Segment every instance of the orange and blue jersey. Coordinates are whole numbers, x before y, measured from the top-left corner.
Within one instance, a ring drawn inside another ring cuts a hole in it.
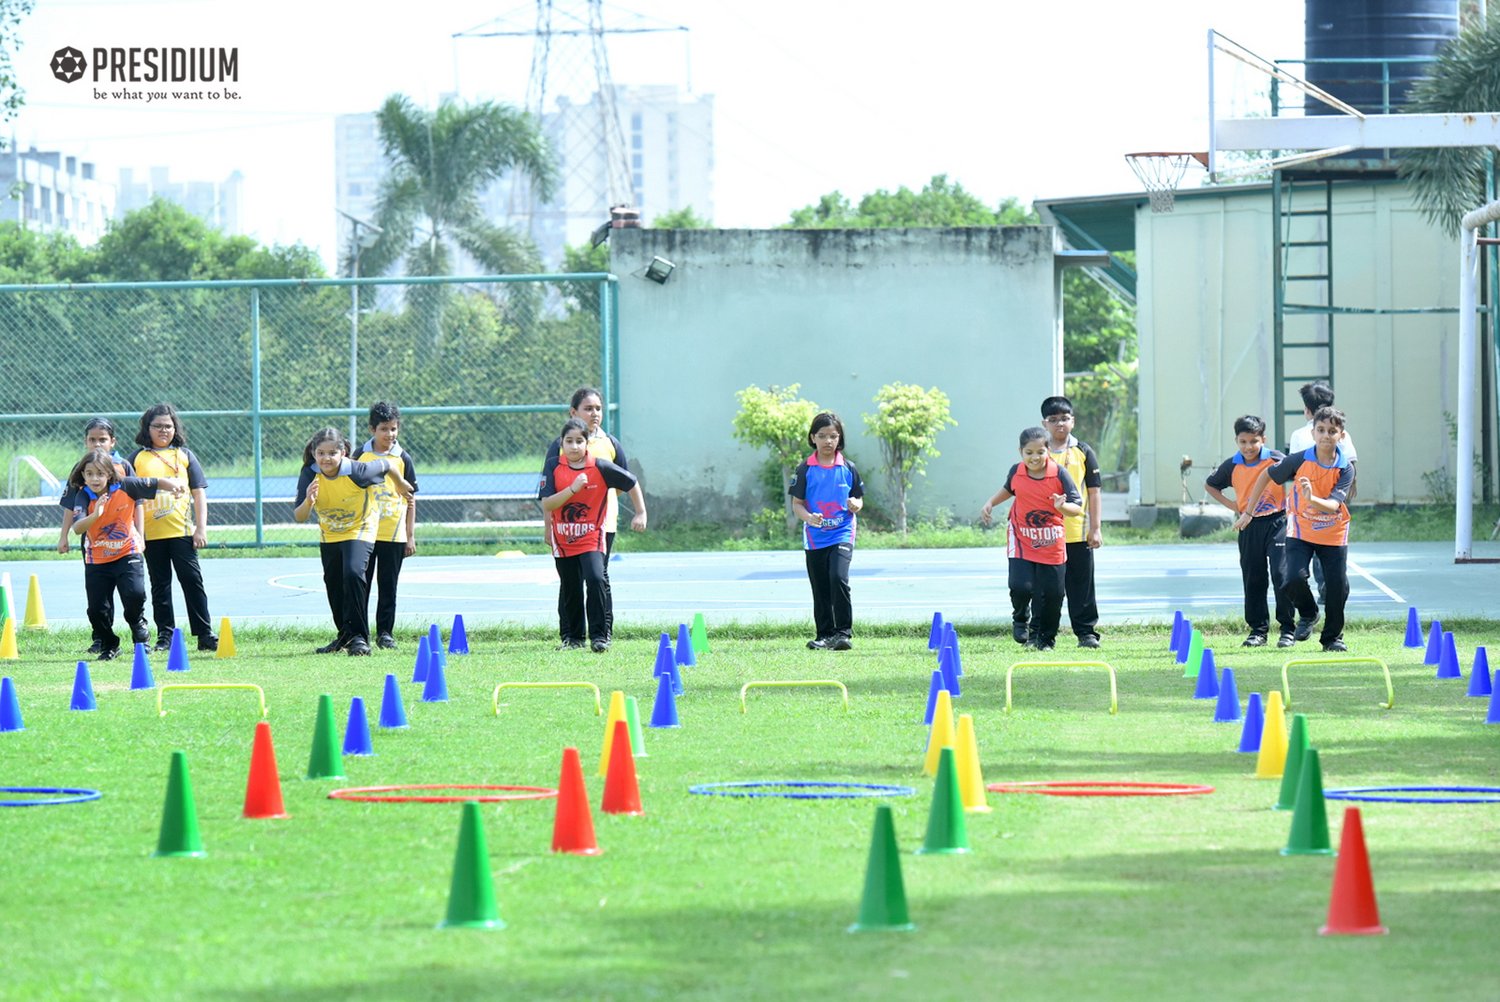
[[[95,565],[113,562],[140,552],[144,542],[135,533],[134,521],[136,502],[153,498],[157,492],[156,478],[128,477],[108,486],[101,496],[86,486],[76,487],[74,513],[76,522],[98,511],[101,516],[81,535],[85,563]]]
[[[1355,484],[1355,469],[1341,447],[1336,448],[1333,462],[1326,466],[1319,462],[1315,446],[1302,452],[1289,455],[1270,468],[1270,478],[1273,483],[1291,485],[1286,489],[1287,539],[1299,539],[1315,545],[1347,546],[1350,517],[1346,501]],[[1299,482],[1304,476],[1310,481],[1312,494],[1337,502],[1338,510],[1330,513],[1312,506]]]
[[[1049,458],[1041,478],[1033,478],[1022,463],[1014,464],[1008,472],[1002,487],[1015,497],[1009,512],[1007,548],[1008,556],[1042,564],[1059,565],[1067,562],[1064,516],[1052,503],[1052,494],[1063,494],[1068,502],[1081,503],[1081,494],[1074,480],[1065,468]]]
[[[1253,462],[1247,462],[1238,450],[1220,465],[1206,480],[1207,485],[1217,490],[1233,489],[1238,513],[1245,513],[1250,491],[1262,470],[1285,458],[1284,454],[1279,451],[1263,446],[1257,459]],[[1252,516],[1257,518],[1277,515],[1283,511],[1285,495],[1283,486],[1269,481]]]
[[[863,498],[862,481],[854,465],[846,460],[841,452],[837,452],[831,464],[825,466],[820,463],[816,453],[811,454],[796,469],[788,495],[802,501],[809,512],[821,515],[824,523],[819,526],[805,525],[803,533],[804,550],[814,550],[844,544],[853,544],[856,536],[856,516],[848,507],[849,498]]]

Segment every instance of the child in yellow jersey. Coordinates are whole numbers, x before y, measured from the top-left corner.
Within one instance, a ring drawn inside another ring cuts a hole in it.
[[[349,656],[369,656],[367,570],[380,515],[374,488],[390,475],[398,492],[409,500],[414,489],[401,475],[398,464],[387,458],[364,463],[349,459],[350,444],[338,430],[330,427],[318,431],[305,446],[293,517],[303,523],[316,512],[321,534],[320,550],[325,587],[331,612],[338,632],[334,641],[317,649],[318,654],[346,650]]]
[[[1094,551],[1102,544],[1100,499],[1102,480],[1098,459],[1091,447],[1073,437],[1074,407],[1066,396],[1050,396],[1041,403],[1041,415],[1049,437],[1048,447],[1052,460],[1067,470],[1082,494],[1084,511],[1064,519],[1066,557],[1065,572],[1066,599],[1070,624],[1080,648],[1099,648],[1100,642],[1094,572]]]
[[[379,521],[368,567],[365,574],[367,593],[378,577],[379,589],[376,617],[377,646],[388,649],[397,647],[393,634],[398,582],[403,560],[415,552],[415,499],[409,500],[398,491],[393,477],[389,475],[376,488],[376,501],[379,511]],[[418,490],[415,464],[410,452],[398,442],[400,430],[400,410],[394,403],[382,401],[371,406],[368,422],[372,435],[359,450],[358,460],[388,459],[400,464],[400,474],[411,486],[413,491]]]
[[[186,447],[187,433],[175,408],[169,403],[159,403],[144,411],[135,441],[141,448],[129,458],[138,476],[145,478],[162,477],[186,480],[188,494],[158,497],[146,507],[144,556],[151,589],[153,616],[157,632],[156,651],[169,649],[175,625],[171,588],[174,571],[186,606],[191,630],[200,651],[215,651],[219,643],[214,635],[197,551],[206,544],[207,509],[206,492],[207,482],[196,456]]]

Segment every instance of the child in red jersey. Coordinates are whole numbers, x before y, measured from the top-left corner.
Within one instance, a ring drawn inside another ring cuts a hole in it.
[[[1064,597],[1066,552],[1063,517],[1083,515],[1082,495],[1071,475],[1050,457],[1047,432],[1040,427],[1029,427],[1020,434],[1021,463],[1011,466],[1001,487],[981,509],[981,521],[990,525],[993,508],[1014,497],[1008,521],[1009,588],[1013,606],[1013,635],[1016,641],[1043,652],[1054,647]]]
[[[159,490],[180,496],[187,488],[181,479],[122,477],[109,452],[96,448],[85,455],[70,473],[68,482],[76,502],[71,530],[82,538],[85,563],[85,583],[89,618],[101,661],[113,659],[119,655],[120,641],[113,631],[114,593],[118,590],[124,615],[135,642],[144,642],[149,636],[144,613],[146,594],[142,550],[144,545],[136,526],[137,502],[155,497]]]

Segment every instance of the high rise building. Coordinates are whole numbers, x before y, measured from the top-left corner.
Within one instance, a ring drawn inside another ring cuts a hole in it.
[[[120,218],[159,199],[179,205],[211,227],[226,234],[235,235],[243,233],[242,211],[244,178],[239,170],[232,171],[223,181],[175,181],[170,178],[169,167],[153,166],[140,178],[132,168],[122,168],[119,173],[119,188],[115,217]]]
[[[0,192],[10,192],[9,197],[0,198],[0,219],[14,220],[23,226],[44,233],[70,233],[83,245],[92,244],[102,236],[115,211],[116,193],[114,187],[97,178],[95,165],[57,151],[39,151],[34,147],[22,152],[12,142],[0,155]]]

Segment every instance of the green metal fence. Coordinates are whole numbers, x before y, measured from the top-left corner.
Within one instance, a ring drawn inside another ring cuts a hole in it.
[[[607,403],[606,426],[617,430],[619,420],[615,276],[593,273],[561,275],[0,286],[0,457],[8,471],[0,507],[0,547],[52,548],[59,542],[58,487],[82,454],[84,424],[95,415],[109,416],[118,428],[118,452],[131,454],[144,409],[163,400],[174,405],[208,479],[209,546],[256,546],[314,542],[317,529],[291,521],[292,501],[304,445],[315,431],[330,424],[349,435],[356,450],[368,435],[368,408],[379,399],[395,402],[402,412],[401,442],[415,457],[419,480],[419,539],[505,537],[536,523],[535,488],[543,454],[561,424],[571,392],[583,384],[600,387]]]

